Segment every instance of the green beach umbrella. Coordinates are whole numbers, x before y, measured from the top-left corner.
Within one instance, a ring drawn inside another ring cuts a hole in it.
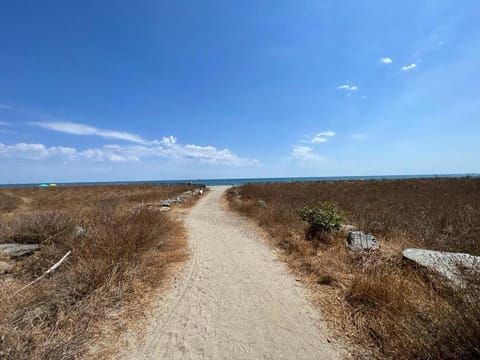
[[[51,187],[57,187],[58,185],[54,183],[52,183],[47,186]]]

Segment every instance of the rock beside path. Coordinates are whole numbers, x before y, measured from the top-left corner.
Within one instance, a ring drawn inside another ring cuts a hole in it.
[[[174,199],[165,199],[167,200],[163,200],[160,202],[160,206],[165,207],[169,207],[176,202],[175,201]]]
[[[173,205],[178,204],[183,204],[189,198],[193,196],[201,196],[203,193],[203,189],[196,189],[194,190],[189,190],[184,192],[178,196],[174,198],[165,199],[160,201],[160,203],[156,204],[150,204],[141,203],[132,209],[131,208],[131,212],[134,212],[145,209],[150,210],[164,212],[168,212]]]
[[[363,233],[362,231],[350,231],[347,239],[346,244],[347,250],[352,251],[357,251],[374,250],[378,249],[379,245],[378,241],[377,241],[373,235]]]
[[[10,244],[0,244],[0,254],[5,256],[14,257],[12,258],[24,256],[25,255],[29,255],[35,251],[39,250],[40,248],[38,244],[17,244],[14,243]]]
[[[465,253],[458,253],[437,251],[411,248],[407,248],[402,253],[403,257],[417,264],[430,269],[457,283],[461,283],[465,274],[471,274],[476,272],[480,272],[480,256],[475,256]]]
[[[181,204],[185,202],[188,198],[193,196],[202,195],[203,193],[203,189],[196,189],[194,190],[189,190],[184,192],[178,196],[174,198],[165,199],[160,202],[160,207],[170,207],[175,204]]]

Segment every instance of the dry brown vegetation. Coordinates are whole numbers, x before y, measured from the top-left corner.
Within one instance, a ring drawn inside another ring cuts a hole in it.
[[[282,249],[286,261],[312,287],[315,298],[333,329],[361,347],[355,356],[401,359],[471,359],[480,357],[480,280],[471,276],[465,288],[455,287],[423,269],[413,266],[402,259],[401,250],[406,247],[418,247],[439,250],[466,252],[480,256],[480,178],[451,179],[320,182],[277,184],[249,184],[231,189],[228,194],[230,207],[253,218],[269,233],[274,244]],[[298,209],[305,205],[313,207],[325,202],[334,203],[343,214],[347,223],[355,225],[362,230],[374,234],[381,242],[381,250],[365,254],[348,254],[344,247],[345,234],[326,235],[315,241],[307,241],[305,237],[306,224],[299,218]]]
[[[0,189],[0,242],[38,243],[42,249],[32,255],[14,261],[15,267],[10,275],[0,275],[0,359],[78,359],[87,349],[87,344],[101,327],[102,322],[112,310],[120,310],[126,304],[137,302],[144,292],[159,286],[166,281],[166,272],[171,265],[182,261],[186,258],[185,239],[181,223],[158,211],[141,210],[131,211],[139,202],[154,202],[177,195],[186,190],[188,186],[163,186],[130,185],[126,186],[106,186],[47,188]],[[17,294],[17,290],[42,274],[62,257],[69,249],[73,253],[56,272]],[[75,226],[82,226],[86,232],[82,237],[75,234]]]

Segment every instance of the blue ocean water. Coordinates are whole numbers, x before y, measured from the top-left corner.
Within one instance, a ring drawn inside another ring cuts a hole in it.
[[[180,180],[136,181],[99,182],[79,182],[57,183],[58,186],[83,186],[106,185],[151,184],[200,184],[209,186],[230,185],[239,185],[247,183],[279,183],[298,182],[331,181],[362,180],[383,180],[406,179],[429,178],[452,178],[475,177],[480,177],[480,174],[437,174],[435,175],[390,175],[368,176],[345,176],[323,177],[295,177],[273,178],[246,178],[224,179],[188,179]],[[0,184],[0,187],[37,187],[39,183],[33,184]]]

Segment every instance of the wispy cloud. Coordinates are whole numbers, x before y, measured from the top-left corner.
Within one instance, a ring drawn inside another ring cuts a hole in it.
[[[143,144],[147,144],[148,142],[138,135],[126,132],[120,131],[100,129],[92,126],[77,123],[69,122],[31,122],[30,125],[31,125],[55,131],[74,135],[91,136],[97,136],[109,139],[123,140],[126,141]]]
[[[292,149],[292,153],[291,156],[295,159],[302,161],[321,161],[326,159],[325,157],[313,151],[312,147],[306,146],[294,145]]]
[[[9,122],[1,121],[0,122],[0,126],[7,126],[11,124]]]
[[[308,142],[315,143],[323,143],[329,140],[327,139],[336,135],[336,133],[332,131],[324,131],[326,132],[321,132],[317,134],[310,139],[309,138]]]
[[[383,57],[385,58],[381,58],[379,61],[384,64],[389,64],[393,63],[393,60],[389,57]]]
[[[351,92],[352,91],[357,91],[358,89],[359,88],[355,85],[344,84],[337,87],[338,90],[342,90]]]
[[[0,109],[12,109],[13,107],[9,105],[4,104],[0,104]]]
[[[416,64],[414,63],[411,64],[406,66],[401,67],[401,71],[406,72],[414,69],[415,67],[416,69]]]

